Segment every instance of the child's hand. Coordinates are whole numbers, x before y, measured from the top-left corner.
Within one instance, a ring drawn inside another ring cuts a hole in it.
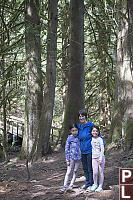
[[[71,165],[70,164],[70,162],[66,162],[67,166]]]
[[[99,160],[99,165],[103,164],[102,163],[102,160]]]

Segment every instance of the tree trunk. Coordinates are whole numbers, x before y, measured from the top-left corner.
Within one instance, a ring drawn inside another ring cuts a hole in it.
[[[42,82],[41,60],[41,52],[40,31],[40,27],[39,6],[39,0],[25,0],[25,39],[26,59],[27,59],[26,66],[26,87],[25,114],[25,132],[23,137],[22,152],[27,155],[31,153],[33,146],[38,130],[39,123],[40,121],[40,117],[42,106],[43,97]]]
[[[6,70],[5,59],[5,55],[2,55],[1,53],[0,60],[0,67],[1,71],[0,73],[2,80],[1,85],[1,87],[2,85],[1,90],[2,88],[0,96],[2,97],[3,104],[2,106],[3,110],[2,114],[3,120],[3,139],[2,137],[3,145],[3,149],[5,160],[7,163],[9,159],[8,157],[7,148],[7,102],[6,91],[7,83]],[[6,37],[5,24],[3,23],[5,23],[4,19],[5,21],[4,14],[4,7],[1,6],[0,9],[0,14],[1,18],[0,23],[0,28],[1,32],[0,37],[0,51],[2,52],[4,48],[7,48],[6,39],[7,39]]]
[[[64,130],[62,138],[62,146],[64,146],[67,137],[69,126],[72,122],[77,122],[78,120],[78,111],[83,108],[84,108],[84,1],[78,0],[71,0],[70,5],[71,22],[70,33],[70,63],[68,88],[67,104],[66,107],[64,121]]]
[[[113,121],[112,122],[112,133],[113,131],[112,140],[116,140],[120,138],[124,139],[125,143],[125,147],[129,149],[133,147],[133,136],[132,132],[133,128],[133,74],[132,76],[133,70],[133,62],[132,58],[133,46],[133,38],[132,34],[133,30],[133,2],[130,0],[126,1],[122,1],[121,3],[121,7],[123,14],[123,16],[127,16],[124,19],[120,18],[120,30],[118,36],[117,57],[118,64],[117,68],[117,76],[116,101],[116,105],[115,109],[116,109]]]
[[[5,73],[5,69],[4,56],[2,56],[1,66],[2,68],[2,77],[4,81],[5,79],[3,86],[3,102],[4,100],[3,105],[3,149],[5,160],[7,163],[9,160],[7,150],[7,106],[6,91],[6,86]]]
[[[36,154],[35,159],[48,153],[50,149],[50,140],[49,142],[50,136],[51,128],[53,116],[54,101],[55,95],[56,74],[56,67],[57,47],[57,25],[58,21],[57,10],[58,1],[56,0],[49,0],[48,3],[48,20],[49,18],[48,25],[47,45],[47,57],[46,76],[46,81],[44,93],[44,100],[41,118],[39,132],[39,138],[37,146],[37,150]]]
[[[69,45],[70,37],[69,20],[70,18],[69,11],[70,7],[69,2],[68,4],[65,0],[65,4],[62,11],[62,18],[63,18],[61,26],[62,32],[62,77],[63,87],[62,91],[63,103],[63,110],[62,121],[64,121],[64,116],[65,112],[64,112],[66,107],[67,101],[68,82],[68,75],[70,63],[70,49]],[[63,5],[64,1],[64,0],[62,2]]]

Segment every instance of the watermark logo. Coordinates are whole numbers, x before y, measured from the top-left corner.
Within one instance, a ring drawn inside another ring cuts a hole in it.
[[[120,186],[119,191],[119,200],[133,200],[133,168],[119,168],[119,188]]]

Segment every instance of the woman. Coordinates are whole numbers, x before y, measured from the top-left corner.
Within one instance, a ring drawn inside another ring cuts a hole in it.
[[[92,161],[92,148],[91,144],[92,136],[90,130],[91,132],[91,127],[95,125],[93,123],[89,121],[87,123],[87,112],[86,114],[85,110],[80,110],[78,115],[80,124],[78,126],[79,131],[79,135],[78,136],[80,140],[81,158],[84,174],[84,175],[86,179],[85,185],[82,186],[82,189],[87,189],[88,191],[90,190],[92,185],[93,185],[93,178]]]
[[[87,114],[85,110],[80,110],[78,115],[80,123],[78,126],[79,131],[79,135],[78,136],[80,140],[81,158],[84,174],[84,175],[86,179],[85,185],[82,186],[82,189],[87,189],[89,192],[91,189],[92,184],[93,186],[93,178],[92,161],[92,147],[91,143],[92,139],[91,129],[94,125],[93,123],[89,121],[87,123]],[[105,147],[105,143],[103,140],[104,145]],[[99,135],[102,139],[101,135]]]

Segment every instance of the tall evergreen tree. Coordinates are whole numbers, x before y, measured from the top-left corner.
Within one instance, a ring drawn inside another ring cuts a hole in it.
[[[52,124],[53,114],[54,102],[55,94],[56,74],[56,67],[57,47],[57,32],[58,14],[57,10],[58,0],[49,0],[48,3],[48,23],[47,42],[47,57],[46,76],[46,81],[44,91],[43,106],[41,114],[41,117],[40,126],[38,130],[38,140],[35,145],[35,151],[34,158],[36,159],[39,157],[48,153],[50,149],[50,140],[49,142],[51,129]]]
[[[133,46],[133,38],[132,34],[133,30],[133,4],[132,0],[129,0],[125,1],[119,1],[119,22],[120,30],[118,34],[117,56],[117,68],[116,83],[115,104],[115,108],[114,117],[112,121],[112,139],[115,140],[119,140],[119,138],[121,138],[125,140],[125,145],[128,149],[129,148],[133,147],[133,115],[133,74],[132,76],[133,70],[133,60],[132,56]]]
[[[26,90],[25,97],[26,95],[25,104],[25,132],[23,138],[22,152],[24,151],[27,155],[27,153],[30,154],[32,150],[33,146],[38,130],[38,128],[40,120],[40,115],[42,107],[42,102],[43,98],[42,91],[43,93],[42,86],[42,82],[41,61],[41,51],[40,30],[40,19],[39,15],[40,1],[38,0],[25,0],[25,38],[26,60]]]
[[[23,65],[16,61],[17,57],[17,56],[22,49],[23,37],[22,31],[23,21],[23,17],[21,16],[23,8],[23,2],[19,1],[7,1],[1,0],[0,13],[0,65],[0,107],[4,108],[3,109],[3,110],[4,111],[0,110],[2,125],[0,128],[2,130],[3,134],[3,139],[2,139],[4,150],[6,160],[8,160],[8,152],[6,151],[8,147],[8,144],[7,139],[9,134],[10,128],[11,118],[10,120],[11,113],[13,112],[14,106],[16,110],[16,107],[15,103],[18,102],[19,95],[21,94],[22,88],[21,86],[23,73],[20,73],[21,69],[22,69]],[[15,110],[17,112],[18,112],[18,108],[17,111]]]
[[[70,3],[70,65],[68,81],[68,88],[67,103],[65,112],[63,133],[62,140],[62,146],[64,146],[67,137],[69,126],[72,122],[77,122],[78,118],[78,111],[83,108],[84,108],[84,1],[78,0],[71,0]]]
[[[64,5],[62,11],[62,19],[63,19],[61,24],[62,38],[62,77],[63,87],[62,91],[63,101],[63,121],[64,119],[64,113],[66,105],[67,99],[68,82],[68,74],[70,62],[70,53],[69,48],[70,50],[69,46],[70,36],[70,11],[69,13],[70,6],[68,2],[66,0],[64,4],[63,2],[65,1],[63,0],[62,3]]]

